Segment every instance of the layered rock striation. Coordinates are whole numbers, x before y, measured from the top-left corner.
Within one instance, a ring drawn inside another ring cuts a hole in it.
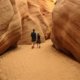
[[[17,5],[20,13],[21,14],[22,24],[22,36],[20,42],[19,40],[19,44],[31,44],[31,39],[30,35],[33,29],[35,29],[38,34],[39,32],[41,36],[41,40],[43,43],[45,39],[48,38],[48,34],[49,35],[51,31],[51,28],[52,24],[51,26],[52,21],[51,23],[52,19],[52,15],[51,17],[54,1],[52,0],[53,1],[47,0],[49,1],[45,0],[16,0]],[[50,3],[52,7],[49,7]]]
[[[31,33],[34,28],[38,34],[39,32],[41,36],[41,41],[44,42],[46,38],[48,38],[49,35],[51,30],[51,21],[49,20],[53,19],[51,17],[53,5],[54,1],[52,0],[0,0],[0,54],[4,52],[9,48],[18,44],[31,44]],[[49,8],[50,3],[51,5]]]
[[[21,21],[20,16],[17,9],[16,5],[15,0],[0,0],[0,54],[1,54],[7,50],[9,48],[16,45],[19,39],[20,39],[21,31]]]
[[[64,51],[65,52],[69,53],[67,54],[71,53],[79,62],[80,60],[80,0],[63,0],[59,1],[58,3],[58,0],[55,7],[53,11],[53,25],[52,36],[52,40],[54,43],[56,48]]]

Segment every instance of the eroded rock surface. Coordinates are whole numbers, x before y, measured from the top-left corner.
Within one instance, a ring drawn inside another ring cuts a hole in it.
[[[20,39],[21,31],[21,20],[17,9],[16,6],[15,0],[0,0],[0,54],[6,51],[8,48],[16,45],[18,40]]]
[[[54,2],[53,0],[52,1],[50,0],[46,1],[48,0],[16,0],[17,5],[20,13],[21,14],[22,22],[22,36],[20,42],[19,40],[19,44],[30,44],[31,43],[31,39],[30,35],[32,30],[35,29],[37,33],[40,33],[41,35],[41,39],[43,43],[46,37],[47,39],[49,34],[50,34],[51,28],[51,22],[52,24],[51,20],[52,22],[51,18],[52,20],[51,16]],[[51,7],[48,6],[51,4]]]
[[[58,2],[57,3],[53,11],[53,27],[52,36],[52,40],[54,43],[56,47],[57,48],[64,51],[65,52],[71,53],[75,56],[78,61],[80,61],[80,0],[62,0]]]
[[[4,52],[9,48],[17,44],[17,43],[20,44],[31,44],[31,36],[30,38],[31,32],[34,28],[38,34],[39,33],[40,33],[42,42],[44,42],[46,38],[48,38],[49,33],[50,35],[51,25],[51,21],[48,21],[52,19],[51,16],[52,11],[53,7],[53,6],[54,1],[52,0],[0,0],[0,54]]]

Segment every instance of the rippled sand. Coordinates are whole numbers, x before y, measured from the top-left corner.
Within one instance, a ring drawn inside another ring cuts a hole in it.
[[[52,44],[50,40],[46,41],[45,43],[41,44],[41,48],[39,49],[36,47],[35,49],[31,49],[31,45],[29,45],[17,46],[19,47],[15,49],[7,52],[7,53],[0,57],[0,80],[80,80],[80,63],[79,63],[65,55],[57,51],[52,46]]]

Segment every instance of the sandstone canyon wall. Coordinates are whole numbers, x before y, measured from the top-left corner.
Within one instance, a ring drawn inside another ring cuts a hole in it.
[[[51,17],[53,6],[54,0],[0,0],[0,54],[6,51],[9,47],[19,44],[31,44],[31,36],[30,38],[31,32],[33,28],[36,29],[36,32],[41,34],[41,39],[43,43],[46,40],[44,39],[49,37],[48,36],[51,30],[52,16]]]
[[[21,31],[21,22],[19,14],[17,9],[16,6],[15,0],[0,0],[0,54],[4,52],[10,47],[16,45],[19,39],[20,39]]]
[[[19,44],[31,44],[31,37],[30,36],[32,29],[36,29],[36,31],[38,34],[39,32],[41,36],[41,40],[43,43],[46,37],[47,39],[51,30],[51,25],[52,27],[51,22],[52,24],[51,20],[52,22],[52,18],[51,14],[52,16],[52,12],[54,1],[52,0],[53,1],[49,0],[16,0],[17,5],[20,13],[21,14],[22,24],[22,36],[20,42],[19,40]]]
[[[55,7],[53,11],[53,27],[52,36],[52,40],[54,43],[56,48],[57,48],[64,51],[64,52],[68,52],[69,54],[69,52],[75,56],[78,61],[80,61],[80,0],[63,0],[59,1],[58,3],[58,0]]]

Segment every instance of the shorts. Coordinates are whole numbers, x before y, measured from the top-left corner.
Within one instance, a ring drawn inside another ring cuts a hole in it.
[[[42,42],[40,40],[36,40],[38,41],[36,42],[40,44]]]

